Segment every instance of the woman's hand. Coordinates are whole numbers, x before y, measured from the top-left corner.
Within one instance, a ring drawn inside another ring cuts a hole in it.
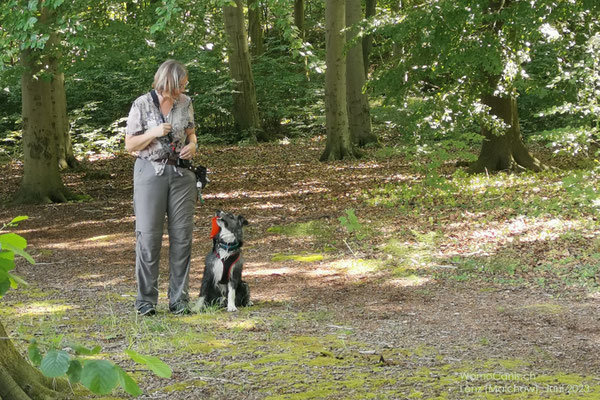
[[[171,124],[167,123],[161,123],[161,124],[149,130],[149,132],[152,136],[157,138],[165,136],[170,132],[171,132],[172,128]]]
[[[193,158],[196,152],[196,144],[197,143],[191,142],[189,143],[183,147],[179,155],[180,158],[188,160]]]

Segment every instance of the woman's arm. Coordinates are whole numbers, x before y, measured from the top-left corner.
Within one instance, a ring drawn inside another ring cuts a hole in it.
[[[196,153],[197,139],[194,128],[187,128],[185,131],[187,137],[186,141],[187,143],[182,149],[180,153],[180,158],[185,159],[192,159]]]
[[[163,123],[159,125],[146,131],[140,135],[125,135],[125,149],[129,152],[133,152],[142,150],[146,148],[150,143],[153,139],[167,135],[172,129],[171,124]]]

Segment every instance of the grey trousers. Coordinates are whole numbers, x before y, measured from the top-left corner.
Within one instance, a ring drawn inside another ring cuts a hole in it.
[[[148,303],[156,305],[158,300],[159,263],[165,214],[167,214],[169,243],[169,283],[168,296],[170,305],[180,301],[189,301],[188,287],[191,258],[191,251],[195,205],[197,198],[197,192],[194,173],[186,169],[179,169],[183,176],[179,175],[171,165],[167,165],[162,175],[157,176],[151,162],[137,158],[134,170],[134,208],[136,219],[136,276],[138,289],[136,300],[136,309]]]

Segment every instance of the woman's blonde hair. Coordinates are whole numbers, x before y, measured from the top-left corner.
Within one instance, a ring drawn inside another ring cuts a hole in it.
[[[153,88],[159,93],[165,97],[170,97],[179,86],[181,81],[188,76],[188,72],[185,66],[176,60],[168,59],[158,69],[154,77]]]

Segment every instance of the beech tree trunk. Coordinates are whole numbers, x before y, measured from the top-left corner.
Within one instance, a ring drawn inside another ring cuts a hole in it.
[[[68,398],[68,384],[63,380],[53,380],[42,375],[41,372],[32,366],[21,356],[8,336],[2,323],[0,321],[0,399],[5,400],[33,400],[64,399]]]
[[[236,128],[239,131],[243,131],[250,132],[252,136],[262,140],[266,139],[262,131],[260,122],[256,97],[256,93],[251,66],[247,35],[244,24],[243,10],[241,0],[235,0],[236,6],[228,5],[224,6],[224,18],[225,30],[229,44],[228,52],[230,72],[235,85],[233,112]]]
[[[64,74],[59,67],[59,59],[62,53],[58,50],[59,42],[59,38],[57,34],[53,32],[50,36],[47,46],[53,49],[49,58],[49,69],[52,76],[50,88],[50,101],[52,105],[52,119],[54,120],[57,133],[57,150],[59,170],[76,167],[78,163],[73,152],[70,130],[67,112],[67,108],[66,95],[64,83]]]
[[[377,143],[377,137],[372,133],[369,102],[367,94],[363,90],[366,80],[366,75],[364,70],[362,41],[358,40],[355,45],[347,49],[346,64],[347,100],[349,128],[352,139],[352,143],[357,146],[362,147],[370,143]],[[349,29],[346,34],[346,39],[349,43],[358,35],[358,28],[351,28],[353,25],[358,23],[362,18],[361,0],[346,0],[346,25]]]
[[[261,20],[260,4],[258,0],[248,0],[248,9],[249,33],[251,46],[250,48],[252,56],[256,57],[262,55],[264,51],[263,38]]]
[[[39,63],[39,55],[29,49],[23,51],[21,55],[23,70],[21,79],[22,93],[23,138],[24,170],[20,188],[15,197],[15,202],[26,203],[37,203],[64,202],[71,196],[63,185],[59,172],[59,158],[58,151],[60,134],[58,128],[62,123],[56,119],[58,114],[53,104],[52,87],[52,72],[48,69],[42,70],[43,65],[49,65],[48,61]]]
[[[338,160],[346,158],[352,158],[356,156],[349,129],[348,120],[346,94],[346,58],[344,53],[345,37],[343,30],[345,26],[345,0],[326,0],[325,11],[326,39],[326,61],[325,94],[326,127],[327,135],[326,147],[320,161],[333,160]]]
[[[299,35],[303,40],[305,37],[305,29],[304,24],[305,20],[304,7],[304,0],[294,0],[294,23],[299,31]]]
[[[362,41],[363,51],[363,60],[365,75],[368,76],[370,65],[369,57],[372,48],[373,40],[373,36],[369,34],[363,37]],[[367,19],[376,15],[376,10],[377,0],[366,0],[365,16]]]
[[[547,169],[547,167],[534,157],[530,153],[523,142],[519,122],[517,105],[517,101],[514,96],[506,97],[500,97],[491,95],[483,96],[483,103],[487,105],[491,108],[491,113],[499,118],[505,123],[510,126],[503,135],[496,135],[487,127],[482,127],[482,134],[484,138],[481,151],[478,160],[469,167],[468,172],[471,173],[492,172],[504,170],[511,170],[526,169],[536,171]]]
[[[468,173],[492,172],[504,170],[527,170],[540,171],[548,168],[529,153],[523,142],[520,128],[517,104],[517,96],[513,93],[501,96],[491,94],[498,86],[501,76],[488,76],[487,79],[490,90],[482,96],[482,103],[489,106],[491,114],[503,121],[509,128],[501,135],[495,135],[487,126],[482,126],[481,131],[484,139],[478,160],[469,167]],[[489,14],[498,13],[510,5],[511,0],[490,0],[488,10]],[[499,17],[490,27],[497,36],[503,27],[503,20]]]

